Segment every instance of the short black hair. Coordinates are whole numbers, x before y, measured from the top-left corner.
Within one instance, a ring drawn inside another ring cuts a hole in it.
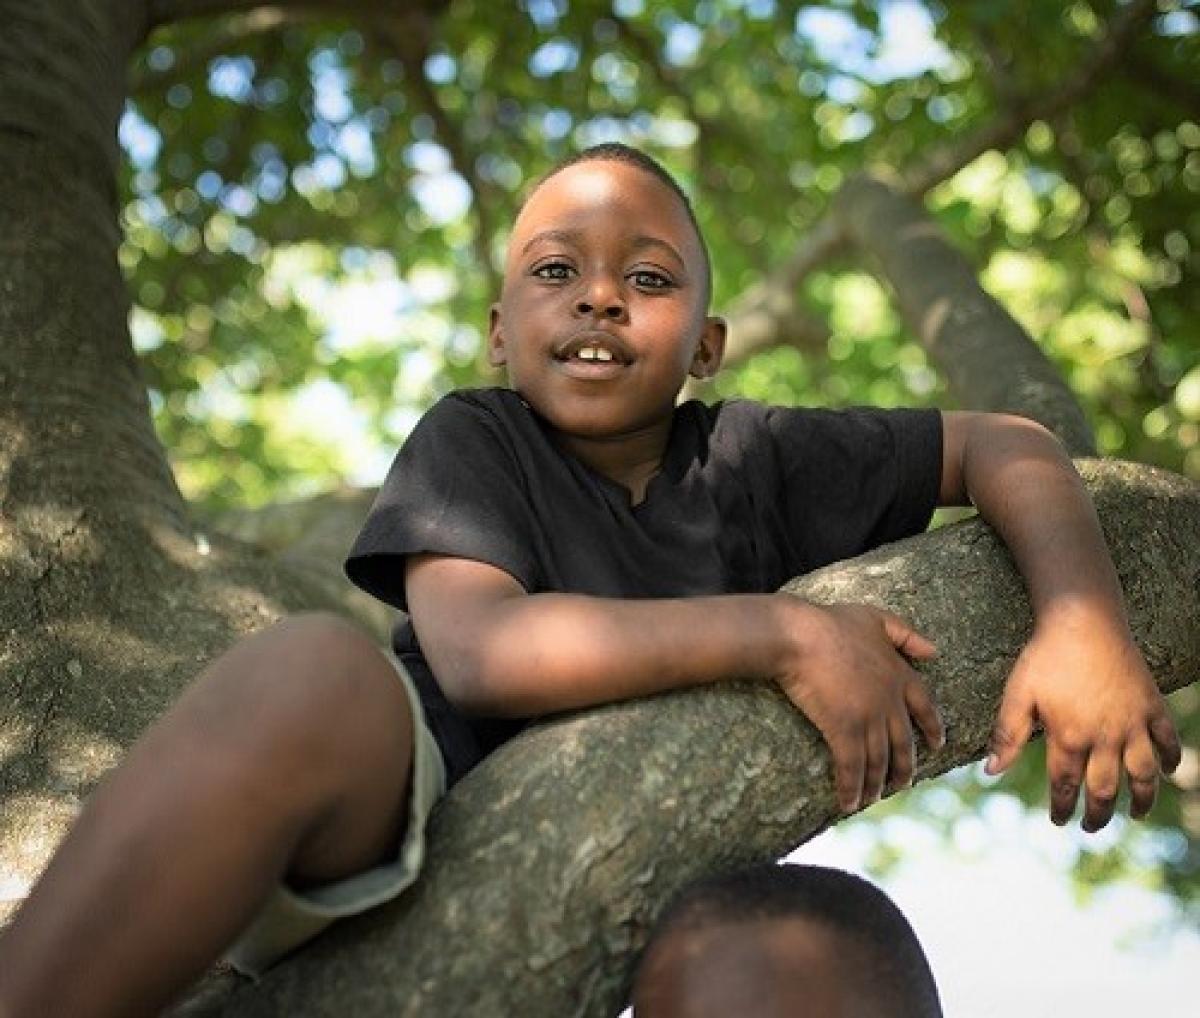
[[[696,233],[704,264],[704,290],[706,307],[711,298],[713,270],[706,239],[697,219],[691,200],[678,182],[662,164],[641,150],[620,142],[607,142],[589,147],[564,157],[538,178],[530,188],[521,204],[521,209],[541,186],[562,171],[572,166],[589,161],[604,161],[619,162],[639,168],[653,175],[663,183],[678,197]]]
[[[872,960],[872,969],[862,977],[876,984],[892,1005],[886,1013],[915,1018],[943,1018],[933,973],[911,925],[891,899],[867,880],[839,870],[817,866],[789,864],[765,864],[709,877],[686,887],[657,920],[646,953],[663,940],[714,926],[747,922],[796,919],[818,924],[865,949]]]

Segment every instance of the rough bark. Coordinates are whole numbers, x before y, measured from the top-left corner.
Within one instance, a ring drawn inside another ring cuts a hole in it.
[[[963,406],[975,410],[1013,412],[1034,418],[1054,431],[1074,455],[1094,455],[1095,445],[1082,408],[1055,367],[1014,319],[980,284],[966,257],[945,240],[939,227],[919,204],[879,178],[859,176],[844,183],[833,207],[855,245],[874,259],[894,289],[904,319],[946,377],[953,393]]]
[[[147,398],[127,329],[128,304],[116,259],[116,127],[123,105],[127,59],[145,30],[145,9],[134,3],[0,0],[0,319],[0,877],[0,915],[37,874],[89,788],[205,661],[242,634],[291,609],[341,603],[337,588],[315,569],[289,569],[236,542],[195,531],[149,419]]]
[[[209,1008],[237,1018],[268,1016],[523,1014],[613,1016],[623,1004],[631,966],[660,907],[685,882],[718,869],[780,856],[836,820],[827,754],[814,730],[776,691],[764,685],[743,682],[598,709],[543,724],[504,748],[456,787],[433,815],[428,868],[415,890],[394,905],[336,928],[256,984]],[[794,592],[818,601],[853,600],[889,607],[910,618],[939,644],[940,656],[924,670],[947,719],[949,739],[944,751],[921,756],[920,780],[981,756],[1007,672],[1032,624],[1022,584],[1000,542],[986,526],[974,520],[890,546],[796,582]],[[1177,689],[1200,675],[1200,487],[1174,475],[1129,463],[1081,463],[1098,505],[1126,591],[1134,631],[1163,690]]]

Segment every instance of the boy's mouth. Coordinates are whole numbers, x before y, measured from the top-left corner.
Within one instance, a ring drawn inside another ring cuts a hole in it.
[[[556,349],[555,358],[562,362],[584,366],[622,367],[632,362],[632,355],[624,343],[610,334],[601,332],[592,332],[576,336]]]

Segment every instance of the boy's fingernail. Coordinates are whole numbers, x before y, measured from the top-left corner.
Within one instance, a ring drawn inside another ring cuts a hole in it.
[[[993,753],[988,755],[984,768],[986,775],[993,776],[997,773],[999,766],[999,760],[997,755]]]

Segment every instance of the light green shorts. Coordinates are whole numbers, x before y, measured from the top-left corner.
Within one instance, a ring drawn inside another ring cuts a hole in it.
[[[412,785],[407,832],[395,860],[333,883],[298,891],[279,884],[262,910],[226,954],[225,959],[240,972],[257,978],[280,958],[318,934],[337,919],[366,911],[394,898],[416,880],[424,858],[426,822],[432,807],[445,792],[445,769],[440,751],[426,724],[419,696],[405,668],[389,653],[388,658],[406,687],[414,721],[414,755],[411,774]]]

